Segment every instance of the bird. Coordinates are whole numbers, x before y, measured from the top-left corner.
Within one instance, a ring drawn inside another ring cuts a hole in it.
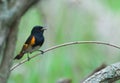
[[[27,53],[28,62],[30,58],[28,54],[28,53],[32,54],[31,53],[38,50],[41,51],[42,55],[44,52],[41,50],[38,49],[43,45],[44,41],[44,37],[43,34],[45,29],[46,31],[46,28],[42,26],[34,26],[32,30],[30,35],[25,42],[20,52],[14,59],[18,59],[17,60],[21,59],[24,55],[25,54]]]

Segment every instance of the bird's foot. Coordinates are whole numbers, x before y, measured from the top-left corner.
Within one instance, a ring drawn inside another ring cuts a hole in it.
[[[30,57],[28,57],[28,62],[30,59]]]
[[[28,62],[30,59],[29,55],[28,54],[27,56]]]
[[[38,50],[42,53],[40,54],[44,54],[44,51],[40,50]]]

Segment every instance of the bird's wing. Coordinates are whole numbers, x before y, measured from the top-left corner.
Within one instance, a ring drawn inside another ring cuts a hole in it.
[[[35,44],[35,37],[32,35],[30,35],[26,41],[25,44],[28,44],[29,47],[29,45],[32,46]]]
[[[21,52],[24,53],[28,50],[28,48],[33,46],[35,43],[35,37],[31,35],[32,36],[29,36],[22,48]]]

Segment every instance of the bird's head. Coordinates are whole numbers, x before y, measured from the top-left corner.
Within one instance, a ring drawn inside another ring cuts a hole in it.
[[[37,33],[43,33],[44,31],[45,29],[46,31],[46,28],[42,26],[34,26],[31,32],[32,34]]]

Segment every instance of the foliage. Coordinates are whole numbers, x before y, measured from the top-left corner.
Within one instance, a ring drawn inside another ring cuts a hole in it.
[[[55,83],[58,79],[63,78],[69,78],[73,80],[73,83],[77,83],[92,72],[95,69],[103,63],[108,63],[111,61],[107,61],[106,49],[107,47],[106,46],[94,45],[76,45],[74,46],[66,47],[58,49],[54,51],[50,52],[31,60],[13,71],[12,72],[10,77],[8,83]],[[96,34],[96,30],[94,25],[95,21],[95,16],[89,13],[85,10],[81,10],[81,12],[78,12],[78,9],[68,9],[64,6],[61,7],[64,7],[60,9],[61,11],[57,14],[55,22],[54,28],[49,26],[47,31],[46,31],[44,35],[46,39],[46,41],[41,49],[44,49],[49,47],[55,45],[70,41],[83,40],[100,40]],[[28,11],[23,17],[19,26],[19,32],[17,45],[15,53],[15,55],[19,52],[23,44],[30,33],[31,30],[34,25],[43,25],[42,19],[44,19],[41,13],[38,8],[34,7]],[[102,2],[113,5],[109,7],[112,9],[116,9],[120,8],[118,5],[115,8],[114,4],[116,5],[118,1],[112,0],[108,1],[109,0],[105,1]],[[20,62],[18,61],[14,61],[14,63]],[[31,56],[35,54],[34,52]],[[53,21],[53,19],[50,20]],[[23,57],[26,58],[26,56]],[[72,12],[70,11],[73,10]]]

